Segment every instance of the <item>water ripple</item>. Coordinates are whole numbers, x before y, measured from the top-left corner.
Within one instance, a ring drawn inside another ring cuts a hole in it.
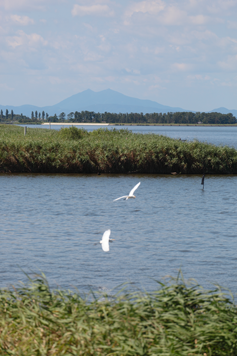
[[[51,285],[59,285],[65,288],[77,287],[80,291],[95,290],[102,288],[110,290],[127,281],[147,290],[154,290],[157,286],[155,281],[167,275],[176,275],[180,267],[186,278],[195,278],[203,284],[215,281],[237,293],[237,283],[234,272],[237,266],[236,247],[236,224],[237,198],[234,193],[237,181],[236,176],[207,176],[205,182],[205,191],[201,185],[201,176],[186,176],[138,175],[134,176],[110,175],[91,176],[87,175],[0,175],[1,188],[0,193],[0,236],[2,257],[0,262],[1,288],[26,279],[21,269],[28,273],[43,271],[48,278]],[[115,239],[108,254],[103,252],[100,244],[94,245],[99,242],[104,231],[109,228],[112,232],[110,237]],[[139,180],[141,184],[134,200],[113,202],[115,198],[129,191]]]

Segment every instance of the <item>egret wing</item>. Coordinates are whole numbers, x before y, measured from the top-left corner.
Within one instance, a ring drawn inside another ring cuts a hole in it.
[[[102,247],[103,251],[108,252],[109,250],[109,239],[111,232],[110,228],[109,230],[106,230],[103,235],[101,242],[102,243]]]
[[[130,191],[129,196],[132,196],[137,188],[139,187],[140,183],[139,181],[139,183],[135,185],[133,189]]]
[[[123,196],[114,200],[112,201],[117,201],[118,200],[127,198],[129,196]]]

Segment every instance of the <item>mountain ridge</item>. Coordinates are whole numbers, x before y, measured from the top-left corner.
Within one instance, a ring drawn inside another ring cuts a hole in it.
[[[95,93],[91,88],[73,95],[65,99],[54,105],[41,107],[28,104],[19,106],[5,105],[6,106],[0,105],[0,109],[5,113],[6,109],[9,109],[9,115],[12,109],[15,114],[21,114],[31,117],[31,113],[36,111],[40,112],[44,111],[50,115],[58,115],[63,111],[67,116],[70,112],[81,111],[107,112],[116,113],[143,113],[143,114],[156,112],[160,113],[193,111],[195,110],[188,110],[178,107],[174,107],[163,105],[151,100],[139,99],[131,97],[110,89],[106,89]],[[221,106],[220,108],[209,111],[208,112],[232,113],[237,118],[237,110],[230,110]]]

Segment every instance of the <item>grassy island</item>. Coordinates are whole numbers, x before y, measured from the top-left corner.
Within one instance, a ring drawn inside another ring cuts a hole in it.
[[[235,356],[237,352],[237,310],[230,293],[226,294],[219,289],[206,291],[196,284],[191,285],[187,284],[179,277],[167,284],[158,283],[159,287],[157,291],[148,294],[139,292],[131,293],[124,290],[116,295],[95,295],[91,293],[87,298],[80,296],[79,292],[74,292],[59,290],[50,290],[44,275],[33,278],[29,285],[16,288],[0,290],[0,355],[12,355],[21,356],[43,355],[47,356],[76,355],[88,356],[101,355],[126,356],[172,355]]]
[[[76,127],[64,128],[59,131],[54,130],[29,128],[25,137],[23,127],[9,125],[0,125],[0,173],[7,173],[107,173],[158,173],[166,174],[174,172],[184,174],[226,174],[237,173],[237,151],[227,146],[216,146],[196,141],[187,142],[153,134],[136,134],[126,130],[116,130],[100,129],[89,132],[83,129],[77,129]]]

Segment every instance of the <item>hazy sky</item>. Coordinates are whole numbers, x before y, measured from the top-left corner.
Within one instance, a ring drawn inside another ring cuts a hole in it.
[[[224,106],[230,109],[237,109],[237,0],[147,0],[143,1],[117,0],[0,0],[0,105],[31,104],[41,106],[52,105],[72,95],[90,88],[95,91],[111,88],[124,94],[142,99],[150,99],[165,105],[176,106],[192,110],[205,111]]]

